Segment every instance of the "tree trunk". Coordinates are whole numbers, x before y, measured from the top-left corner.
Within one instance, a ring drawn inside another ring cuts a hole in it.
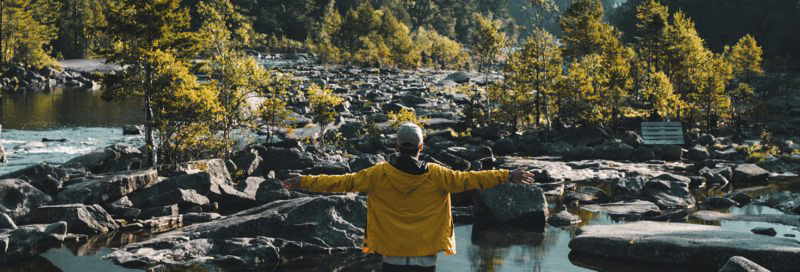
[[[156,148],[154,144],[153,133],[154,117],[152,107],[152,87],[151,82],[152,73],[150,64],[146,64],[145,69],[145,146],[146,144],[144,167],[154,167],[157,165],[156,156]]]
[[[3,17],[5,6],[4,0],[0,0],[0,65],[1,67],[4,63],[4,56],[3,35],[3,26],[4,20],[3,22]]]

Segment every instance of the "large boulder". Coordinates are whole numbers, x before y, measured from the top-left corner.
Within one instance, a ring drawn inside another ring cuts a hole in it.
[[[577,190],[567,193],[564,198],[564,202],[569,203],[587,204],[604,203],[608,202],[610,198],[606,192],[601,189],[595,187],[589,186],[580,186]]]
[[[255,195],[250,195],[235,188],[221,159],[214,162],[206,162],[205,172],[198,169],[185,169],[179,172],[184,174],[172,176],[148,188],[137,191],[129,196],[136,207],[155,207],[178,203],[183,210],[195,206],[206,205],[209,201],[218,202],[221,209],[231,211],[236,211],[256,206]],[[167,199],[157,200],[165,196]]]
[[[460,84],[464,83],[468,83],[470,81],[470,77],[467,73],[462,71],[458,71],[447,75],[444,79],[445,80],[449,80]]]
[[[762,236],[744,232],[725,230],[717,226],[691,224],[642,221],[633,223],[609,225],[598,225],[582,227],[578,235],[569,242],[569,246],[573,253],[623,260],[690,266],[710,271],[719,270],[732,256],[741,256],[754,261],[773,271],[796,271],[800,264],[800,241],[789,239]]]
[[[644,184],[644,191],[649,200],[656,204],[660,207],[664,209],[689,208],[694,207],[695,203],[694,197],[691,195],[688,182],[659,180],[661,179],[653,179]]]
[[[741,164],[736,166],[733,170],[733,182],[737,184],[761,184],[766,183],[769,176],[769,172],[758,166],[754,164]]]
[[[471,165],[470,161],[453,154],[444,150],[438,152],[434,158],[454,170],[465,171],[470,169]]]
[[[263,266],[273,266],[301,256],[305,259],[318,255],[325,255],[338,252],[356,253],[360,248],[366,222],[366,202],[364,198],[351,194],[349,195],[298,198],[289,200],[277,201],[231,215],[215,221],[191,225],[178,230],[160,235],[152,239],[128,245],[107,256],[111,260],[124,266],[141,268],[162,264],[188,265],[193,264],[210,264],[232,261],[250,270]]]
[[[129,146],[121,144],[116,144],[69,160],[61,165],[66,168],[71,168],[84,169],[96,174],[101,173],[113,172],[142,169],[143,166],[142,161],[143,157],[142,153],[139,149]]]
[[[119,227],[112,217],[99,205],[69,204],[64,205],[54,205],[42,206],[38,208],[25,217],[25,222],[34,224],[49,223],[59,221],[63,221],[67,223],[68,233],[85,234],[90,235],[104,233],[115,230]]]
[[[350,169],[354,172],[360,171],[368,168],[378,163],[386,161],[382,155],[377,155],[367,154],[358,157],[353,160],[349,163]]]
[[[64,222],[57,222],[49,225],[25,225],[13,230],[4,230],[0,231],[0,265],[4,266],[11,263],[15,263],[23,259],[35,256],[53,247],[57,247],[63,242],[67,232],[67,224]]]
[[[487,146],[479,145],[468,145],[464,147],[451,147],[447,149],[447,151],[458,156],[470,161],[480,160],[486,158],[493,158],[494,156],[491,148]]]
[[[548,215],[547,201],[541,188],[534,185],[515,184],[505,183],[492,188],[477,191],[473,197],[475,204],[475,213],[477,217],[490,221],[519,223],[536,227],[543,227],[546,223]]]
[[[640,176],[629,176],[616,180],[611,183],[611,193],[613,200],[618,201],[639,199],[638,198],[642,195],[644,190],[644,186],[647,181],[644,177]]]
[[[231,173],[237,175],[244,175],[244,177],[255,176],[260,176],[264,174],[264,170],[261,166],[262,159],[255,150],[247,150],[238,152],[233,155],[232,159],[237,169],[241,173]]]
[[[4,213],[0,213],[0,229],[16,229],[17,227],[16,223],[8,215]]]
[[[510,138],[504,137],[494,142],[492,149],[496,154],[501,155],[509,155],[518,151],[518,148],[515,142]]]
[[[276,171],[283,170],[293,170],[304,169],[313,165],[314,163],[313,159],[311,155],[296,148],[288,148],[290,149],[271,147],[266,149],[259,154],[263,159],[261,163],[263,164],[265,172],[272,170]]]
[[[31,211],[39,207],[47,204],[51,202],[51,197],[24,181],[17,179],[4,179],[0,181],[0,212],[4,213],[16,220],[27,214]]]
[[[688,151],[687,158],[694,161],[703,161],[709,158],[710,158],[710,154],[706,148],[700,145],[695,145],[695,146],[689,149]]]
[[[57,203],[64,204],[74,203],[91,204],[99,204],[108,201],[112,201],[137,190],[149,187],[159,182],[158,176],[156,170],[133,170],[101,175],[94,177],[86,178],[79,182],[65,186],[61,192],[56,197]]]
[[[63,168],[50,165],[46,163],[41,163],[35,165],[2,175],[0,179],[6,179],[13,178],[25,180],[38,189],[48,194],[54,195],[61,189],[63,185],[70,177],[70,176],[67,170]]]

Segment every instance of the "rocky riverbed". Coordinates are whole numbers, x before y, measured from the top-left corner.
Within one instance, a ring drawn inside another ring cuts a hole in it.
[[[496,268],[515,272],[514,260],[543,269],[636,271],[653,263],[662,264],[658,271],[715,271],[727,267],[755,264],[773,271],[791,271],[800,256],[797,216],[800,212],[800,180],[797,175],[800,163],[791,157],[766,159],[757,163],[747,162],[746,141],[735,141],[721,130],[716,137],[689,130],[685,146],[645,146],[634,129],[615,131],[595,126],[532,130],[519,134],[506,133],[496,127],[466,128],[462,112],[470,97],[451,90],[468,83],[482,84],[481,79],[462,72],[343,68],[325,71],[320,67],[298,65],[287,69],[307,83],[327,84],[348,101],[337,109],[342,116],[328,126],[327,136],[341,139],[336,146],[317,147],[306,144],[306,138],[320,132],[319,126],[309,124],[304,100],[293,101],[294,129],[282,130],[268,142],[263,136],[254,137],[230,158],[196,161],[154,170],[141,168],[140,139],[115,131],[119,137],[133,137],[130,141],[92,143],[72,157],[40,164],[34,161],[0,172],[0,262],[5,266],[26,264],[63,246],[78,245],[103,249],[103,259],[128,268],[164,270],[193,267],[239,270],[281,269],[368,270],[378,267],[380,260],[360,253],[359,246],[365,222],[365,197],[357,194],[316,194],[282,190],[278,181],[292,174],[338,174],[358,171],[392,156],[393,137],[386,113],[406,108],[428,118],[425,158],[458,170],[473,170],[523,167],[535,173],[537,185],[506,185],[490,190],[453,195],[460,258],[439,260],[460,271]],[[13,151],[22,145],[51,145],[50,141],[31,139],[9,148]],[[100,237],[130,237],[134,232],[136,238],[110,238],[114,242],[90,243]],[[791,153],[800,148],[787,136],[785,147]],[[11,154],[10,161],[26,159],[26,153]]]

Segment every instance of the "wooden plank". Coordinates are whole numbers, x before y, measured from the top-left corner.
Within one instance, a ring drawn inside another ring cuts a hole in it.
[[[652,145],[669,144],[684,144],[684,134],[682,128],[682,124],[679,122],[641,122],[641,133],[644,144]]]

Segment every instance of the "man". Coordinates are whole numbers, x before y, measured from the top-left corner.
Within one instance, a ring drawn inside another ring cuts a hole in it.
[[[449,255],[456,253],[454,227],[452,219],[450,194],[475,189],[484,189],[508,182],[528,184],[532,183],[532,175],[525,170],[517,169],[513,171],[503,170],[474,171],[468,172],[454,171],[440,165],[419,160],[419,155],[423,148],[423,133],[420,127],[409,122],[400,126],[397,132],[396,149],[399,156],[389,162],[380,163],[356,173],[341,175],[327,175],[295,177],[284,181],[284,187],[288,189],[300,188],[315,192],[367,192],[367,225],[363,242],[363,253],[383,254],[383,272],[402,271],[435,271],[436,253],[443,252]]]

